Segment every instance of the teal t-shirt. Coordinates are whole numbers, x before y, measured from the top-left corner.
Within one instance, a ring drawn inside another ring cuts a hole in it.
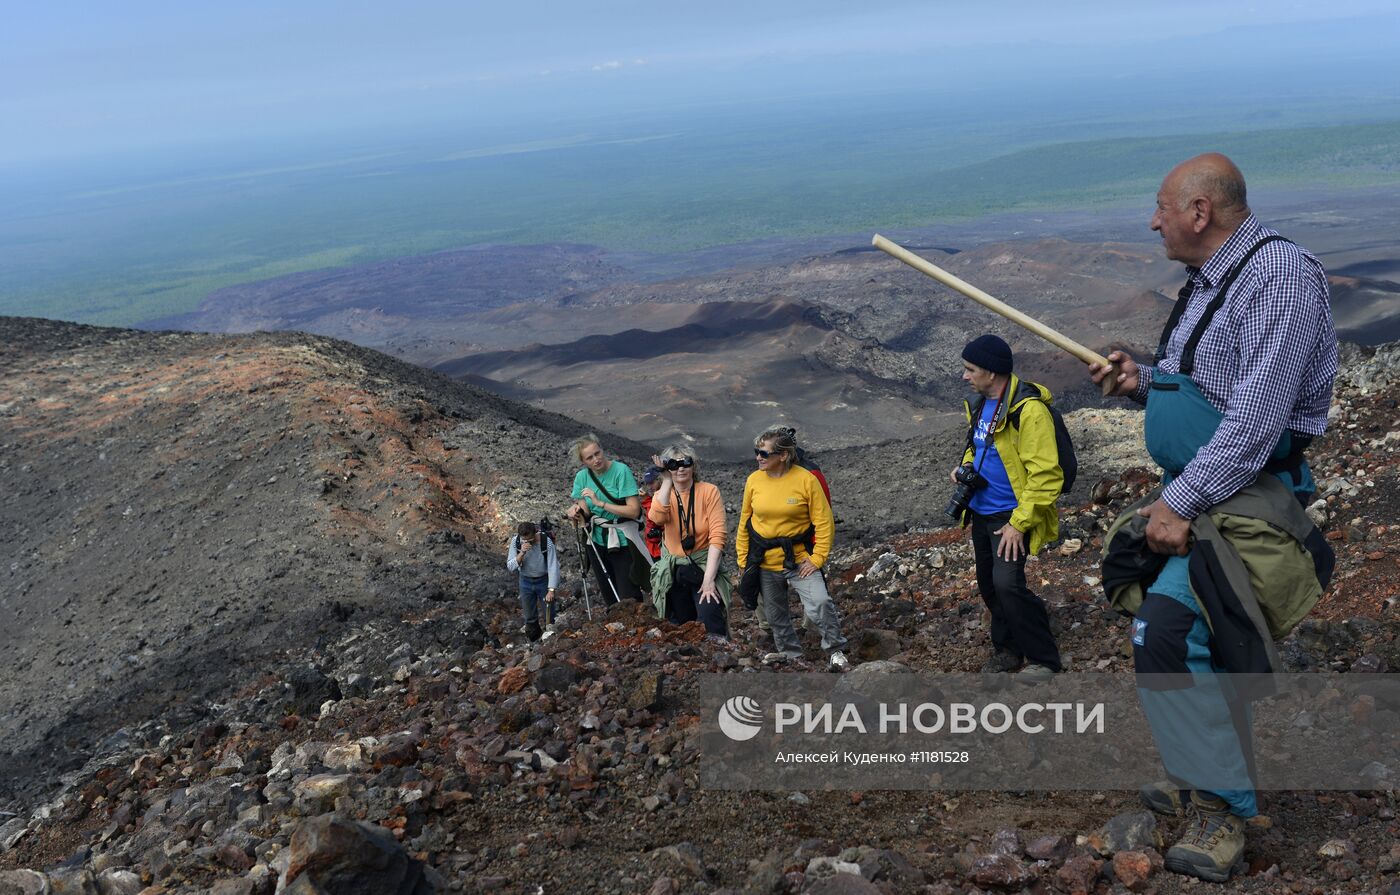
[[[614,460],[604,472],[596,475],[603,488],[598,488],[586,467],[578,471],[575,477],[571,496],[575,499],[582,498],[582,490],[589,487],[603,499],[601,491],[605,490],[619,503],[624,503],[628,497],[639,495],[635,478],[631,470],[624,463]],[[617,521],[620,517],[602,509],[592,500],[585,500],[592,514],[607,521]],[[608,533],[606,529],[594,528],[593,539],[599,545],[606,546],[608,541]]]

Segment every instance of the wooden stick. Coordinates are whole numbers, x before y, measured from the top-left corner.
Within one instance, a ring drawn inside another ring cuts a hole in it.
[[[1116,382],[1117,368],[1104,357],[1054,329],[1019,311],[987,293],[880,235],[873,236],[872,244],[886,253],[955,290],[1067,352],[1088,365],[1096,364],[1114,368],[1101,382],[1104,395],[1110,394]]]

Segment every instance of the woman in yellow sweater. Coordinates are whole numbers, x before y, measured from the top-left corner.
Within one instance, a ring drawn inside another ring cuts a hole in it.
[[[711,636],[728,637],[727,611],[730,595],[729,579],[720,573],[727,531],[723,501],[715,484],[700,481],[694,453],[686,448],[672,446],[653,458],[654,464],[662,470],[659,487],[653,497],[649,514],[650,521],[664,526],[662,557],[652,567],[652,598],[658,614],[677,625],[699,619]]]
[[[800,597],[806,615],[821,633],[821,644],[833,670],[843,670],[850,665],[843,651],[847,641],[841,632],[839,615],[819,571],[828,557],[834,537],[834,522],[830,505],[816,476],[794,463],[798,445],[790,427],[772,427],[757,436],[753,445],[758,469],[747,478],[736,540],[737,558],[741,571],[751,564],[759,564],[763,606],[773,634],[776,651],[763,657],[769,663],[802,657],[801,646],[790,615],[787,590],[790,585]]]

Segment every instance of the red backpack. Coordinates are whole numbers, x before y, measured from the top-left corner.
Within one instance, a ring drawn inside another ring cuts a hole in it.
[[[803,449],[799,447],[796,451],[795,464],[807,470],[817,478],[828,500],[828,504],[832,505],[830,488],[827,480],[816,461],[807,455]]]

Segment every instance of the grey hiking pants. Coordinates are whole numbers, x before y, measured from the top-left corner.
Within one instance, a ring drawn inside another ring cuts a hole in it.
[[[787,588],[792,587],[800,598],[807,618],[811,620],[821,634],[821,647],[827,652],[844,649],[847,642],[841,631],[838,611],[828,592],[822,575],[817,571],[801,579],[795,570],[771,571],[763,569],[760,576],[763,606],[768,621],[771,626],[776,652],[801,653],[801,644],[794,627],[789,607]]]

